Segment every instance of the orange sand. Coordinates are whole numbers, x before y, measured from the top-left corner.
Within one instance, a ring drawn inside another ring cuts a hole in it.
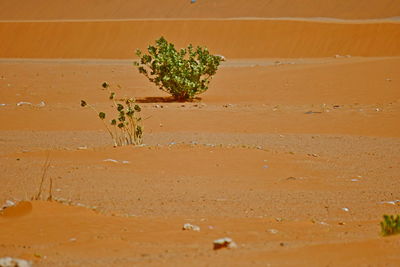
[[[19,0],[17,5],[14,0],[1,0],[0,5],[0,19],[18,20],[23,19],[104,19],[149,18],[212,18],[245,17],[323,17],[349,19],[371,19],[397,17],[400,15],[400,6],[397,0],[365,0],[361,2],[357,0],[281,0],[277,1],[255,0],[238,0],[234,1],[228,0],[211,1],[207,0],[197,0],[196,4],[190,4],[190,0],[155,0],[151,1],[145,0],[120,0],[116,1],[102,0],[71,0],[67,2],[62,0]]]
[[[399,1],[313,0],[250,1],[198,0],[194,5],[187,1],[143,1],[113,0],[63,1],[33,0],[15,1],[0,0],[0,206],[8,200],[18,202],[17,206],[0,211],[0,257],[10,256],[34,261],[34,266],[388,266],[399,266],[399,236],[381,237],[379,224],[383,214],[398,214],[400,201],[400,25],[396,18],[400,13]],[[219,70],[208,91],[192,102],[178,103],[152,85],[133,68],[134,49],[143,48],[162,34],[179,47],[192,43],[208,46],[212,52],[229,58]],[[99,86],[105,81],[121,86],[117,95],[136,97],[143,109],[145,146],[112,148],[110,138],[93,111],[79,106],[81,98],[112,115],[107,95]],[[223,237],[231,237],[239,248],[213,251],[212,241]],[[30,201],[37,196],[47,156],[50,161],[41,192],[41,201]],[[201,232],[182,231],[184,222],[200,226]],[[50,190],[53,201],[46,201]]]
[[[136,48],[144,49],[156,39],[162,36],[175,43],[178,48],[183,47],[190,43],[197,45],[206,45],[212,52],[223,55],[228,58],[247,58],[332,57],[336,55],[367,56],[400,56],[400,23],[394,22],[357,24],[317,22],[253,20],[247,21],[237,20],[217,21],[209,20],[203,21],[190,20],[186,21],[118,21],[96,22],[4,22],[0,23],[0,32],[2,39],[0,46],[0,57],[7,58],[98,58],[123,59],[135,58],[134,52]]]

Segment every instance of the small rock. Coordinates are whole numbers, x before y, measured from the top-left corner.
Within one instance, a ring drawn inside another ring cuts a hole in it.
[[[267,231],[272,234],[277,234],[278,232],[278,230],[274,229],[268,229]]]
[[[41,101],[40,103],[35,106],[39,107],[44,107],[46,105],[44,101]]]
[[[16,104],[17,106],[28,105],[32,105],[32,103],[23,101],[19,102]]]
[[[213,241],[213,249],[216,250],[223,248],[237,248],[237,244],[230,238],[229,237],[225,237],[225,238],[218,239]]]
[[[119,163],[118,162],[118,161],[113,159],[106,159],[102,161],[107,162]]]
[[[17,259],[9,257],[3,257],[5,258],[0,258],[0,267],[31,267],[32,265],[33,264],[29,261],[23,260],[21,259]]]
[[[348,212],[349,212],[349,209],[347,208],[342,208],[343,211]]]
[[[1,210],[11,207],[16,205],[16,203],[10,200],[6,200],[6,202],[0,209]]]
[[[199,231],[198,232],[200,231],[200,227],[196,225],[193,225],[189,223],[185,223],[187,224],[184,224],[182,229],[185,230]]]

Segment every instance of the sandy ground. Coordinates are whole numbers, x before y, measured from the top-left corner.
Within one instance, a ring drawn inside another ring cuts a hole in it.
[[[398,2],[392,1],[368,1],[359,7],[359,1],[346,1],[346,7],[337,1],[310,1],[300,9],[293,1],[252,1],[254,5],[246,5],[247,1],[199,1],[195,4],[176,2],[173,11],[167,1],[157,1],[159,9],[151,9],[150,1],[120,1],[111,7],[108,1],[89,1],[76,12],[67,12],[82,2],[72,1],[67,7],[63,1],[25,1],[19,5],[7,0],[0,3],[0,58],[0,205],[9,200],[20,204],[0,211],[0,257],[9,256],[30,260],[37,266],[320,266],[399,266],[400,236],[381,237],[379,224],[383,214],[400,214],[400,24],[395,21],[362,21],[358,19],[386,19],[400,15]],[[139,75],[132,65],[134,49],[152,42],[161,32],[182,46],[188,41],[207,45],[214,52],[228,57],[210,85],[210,89],[193,102],[175,102]],[[134,96],[142,107],[145,131],[143,146],[113,148],[111,140],[93,111],[80,107],[80,100],[84,99],[109,114],[112,110],[101,85],[104,81],[120,86],[119,96]],[[230,236],[237,244],[238,248],[213,250],[213,240]],[[50,162],[39,201],[31,201],[38,193],[47,156]],[[185,223],[199,225],[200,232],[181,230]],[[332,21],[313,17],[353,19],[360,21]],[[51,180],[53,201],[47,201]]]

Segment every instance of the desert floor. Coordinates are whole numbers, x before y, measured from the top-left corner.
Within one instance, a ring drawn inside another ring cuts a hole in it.
[[[30,260],[36,266],[376,266],[399,266],[400,236],[382,237],[379,223],[383,214],[400,214],[400,9],[396,1],[368,1],[360,8],[355,0],[342,7],[337,0],[322,1],[310,0],[300,8],[293,0],[277,1],[205,1],[171,1],[173,8],[164,1],[102,1],[73,1],[23,0],[19,6],[13,1],[0,2],[0,189],[0,206],[8,200],[19,204],[0,211],[0,255]],[[141,76],[133,66],[134,50],[150,44],[162,34],[180,47],[189,43],[205,45],[213,52],[227,57],[206,92],[192,102],[175,102]],[[118,96],[135,97],[141,106],[144,120],[144,145],[114,148],[110,137],[93,111],[80,106],[81,98],[110,114],[111,110],[107,92],[100,88],[104,81],[122,88],[117,91]],[[213,250],[213,240],[230,236],[237,244],[237,248]],[[200,231],[181,230],[185,222],[200,226]],[[38,194],[42,177],[44,181],[40,200],[31,200]],[[53,201],[47,201],[51,180]],[[44,165],[48,157],[50,166],[44,176]]]

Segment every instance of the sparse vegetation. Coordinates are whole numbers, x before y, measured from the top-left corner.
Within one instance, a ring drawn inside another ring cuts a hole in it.
[[[387,236],[400,233],[400,215],[395,216],[393,215],[384,215],[383,217],[383,221],[380,223],[381,227],[382,234],[383,236]]]
[[[191,43],[187,48],[183,48],[178,51],[175,49],[174,44],[169,43],[163,36],[156,41],[155,46],[150,45],[147,50],[148,54],[144,53],[138,49],[135,54],[141,59],[133,63],[138,67],[139,73],[145,75],[148,79],[159,87],[159,89],[171,94],[174,98],[181,101],[193,99],[197,95],[206,91],[213,75],[215,75],[219,65],[225,59],[221,56],[211,55],[206,47],[201,47],[193,48]]]
[[[32,200],[40,200],[43,198],[41,198],[43,190],[43,188],[46,177],[47,172],[50,166],[49,154],[47,154],[46,159],[43,166],[41,180],[39,185],[37,194],[33,197],[32,196]],[[52,177],[49,177],[49,189],[48,196],[46,200],[48,201],[52,201],[53,197],[52,192],[53,181]]]
[[[111,90],[110,86],[106,81],[102,85],[103,88],[108,90],[109,94],[109,100],[113,102],[112,106],[116,109],[117,113],[117,117],[109,120],[109,124],[105,122],[106,117],[106,113],[101,111],[99,112],[94,106],[89,104],[85,101],[81,99],[81,106],[84,107],[88,106],[95,111],[107,130],[111,137],[113,141],[114,146],[134,145],[138,145],[142,143],[143,128],[141,123],[142,121],[140,114],[142,108],[137,104],[133,98],[129,98],[117,99],[115,92]]]

